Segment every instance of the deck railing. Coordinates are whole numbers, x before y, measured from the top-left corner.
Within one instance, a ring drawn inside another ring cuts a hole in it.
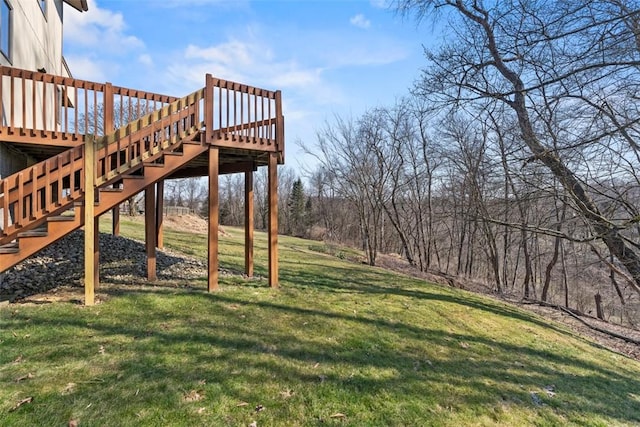
[[[162,155],[162,151],[203,130],[203,143],[240,150],[278,152],[280,162],[284,162],[284,121],[280,91],[271,91],[207,76],[205,87],[183,98],[177,98],[104,84],[0,66],[0,140],[56,145],[56,140],[73,140],[70,149],[0,180],[0,244],[11,241],[19,231],[31,228],[44,221],[46,216],[62,211],[84,196],[84,135],[93,135],[96,146],[95,185],[103,186],[119,180],[122,174]]]
[[[205,94],[207,110],[205,114],[205,123],[207,130],[207,140],[215,145],[229,146],[235,148],[274,151],[284,152],[284,120],[282,112],[281,92],[262,89],[226,80],[220,79],[207,75],[206,79]]]
[[[175,97],[116,86],[109,83],[100,83],[8,67],[0,65],[0,139],[21,140],[29,140],[34,137],[63,140],[68,139],[81,140],[86,133],[102,137],[136,118],[163,107],[176,100]]]

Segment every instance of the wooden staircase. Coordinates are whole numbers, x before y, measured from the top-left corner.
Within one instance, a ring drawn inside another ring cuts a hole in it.
[[[84,225],[84,183],[85,153],[87,149],[95,150],[95,184],[97,197],[94,203],[94,215],[97,217],[137,194],[142,190],[165,178],[207,150],[208,146],[202,140],[204,123],[199,120],[200,103],[204,98],[204,90],[200,90],[129,123],[106,136],[96,139],[89,135],[85,138],[85,142],[58,155],[23,170],[0,181],[0,207],[2,211],[0,241],[0,272],[4,271],[80,227]]]
[[[145,236],[147,251],[147,276],[151,281],[155,276],[155,211],[162,202],[160,197],[155,204],[154,185],[168,178],[208,176],[209,201],[208,242],[208,290],[216,289],[218,280],[218,175],[224,173],[245,173],[245,262],[247,275],[253,275],[253,173],[257,167],[266,166],[268,170],[267,190],[269,203],[268,252],[269,286],[278,287],[277,231],[277,165],[284,163],[284,122],[281,93],[216,78],[207,73],[204,88],[180,98],[95,82],[0,66],[0,143],[34,161],[36,163],[0,180],[0,274],[8,269],[76,229],[85,225],[85,256],[85,275],[85,303],[94,304],[94,285],[98,280],[95,244],[96,218],[143,190],[148,191],[145,224]]]

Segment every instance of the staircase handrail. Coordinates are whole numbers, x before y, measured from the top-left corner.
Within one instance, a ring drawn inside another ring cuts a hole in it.
[[[84,193],[84,143],[29,167],[0,180],[0,244],[6,243],[14,239],[17,233],[34,227],[43,222],[46,216],[68,209],[73,202],[82,200]],[[185,137],[199,131],[203,124],[199,118],[200,102],[204,97],[204,91],[201,89],[125,125],[97,140],[96,171],[100,171],[94,179],[98,186],[107,184],[117,178],[118,175],[135,168]]]

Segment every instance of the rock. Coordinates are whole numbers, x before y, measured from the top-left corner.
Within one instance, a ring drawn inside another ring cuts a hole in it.
[[[83,287],[84,249],[84,230],[77,230],[5,272],[0,279],[0,294],[22,298],[26,296],[44,292],[62,285],[77,287]],[[100,275],[102,283],[114,283],[127,284],[144,282],[146,274],[146,253],[144,243],[119,236],[100,233]],[[188,281],[206,276],[208,272],[206,262],[167,250],[157,250],[157,280]],[[221,275],[231,275],[238,274],[228,270],[221,270]]]

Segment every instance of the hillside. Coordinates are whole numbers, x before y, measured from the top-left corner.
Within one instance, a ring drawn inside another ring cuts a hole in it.
[[[640,423],[640,363],[581,338],[567,328],[510,305],[461,290],[432,285],[415,278],[342,260],[343,256],[321,253],[317,243],[294,238],[280,237],[281,290],[267,289],[265,279],[248,280],[239,275],[223,275],[219,293],[205,293],[206,278],[174,280],[169,276],[151,286],[126,273],[99,288],[100,305],[87,308],[70,301],[81,297],[81,288],[60,284],[55,303],[48,303],[54,294],[40,296],[29,303],[4,305],[0,313],[0,425],[148,425],[376,425],[636,425]],[[178,253],[204,256],[205,235],[168,229],[164,237],[171,258],[179,258]],[[221,266],[236,271],[242,271],[242,232],[229,228],[221,238]],[[266,274],[265,235],[257,233],[256,274]],[[124,222],[123,234],[140,239],[142,230],[135,223]]]

